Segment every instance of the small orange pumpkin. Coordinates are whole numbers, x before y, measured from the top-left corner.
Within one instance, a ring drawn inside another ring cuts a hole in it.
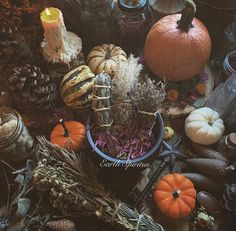
[[[75,152],[79,151],[79,150],[85,139],[85,127],[82,123],[75,121],[68,121],[64,122],[63,120],[60,120],[60,124],[56,125],[51,133],[50,138],[51,143],[55,144],[59,146],[68,150],[71,150]]]
[[[174,219],[180,218],[187,217],[195,207],[196,201],[196,191],[192,182],[181,174],[175,173],[163,176],[160,181],[157,183],[154,194],[154,199],[157,206],[163,214],[171,218],[176,218]]]

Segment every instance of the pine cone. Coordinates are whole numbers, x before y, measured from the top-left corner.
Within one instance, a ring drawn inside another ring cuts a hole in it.
[[[75,231],[75,223],[70,220],[66,219],[62,219],[60,220],[54,221],[50,221],[46,223],[46,227],[50,229],[52,231]]]
[[[54,109],[55,104],[57,96],[56,91],[56,85],[52,82],[50,77],[48,75],[42,74],[41,70],[37,67],[32,65],[27,64],[22,66],[16,67],[13,69],[13,73],[8,78],[8,83],[9,81],[10,88],[13,92],[13,94],[15,101],[20,108],[21,109],[29,113],[32,112],[43,112]]]
[[[197,155],[204,158],[217,159],[223,161],[227,163],[229,163],[229,161],[225,156],[218,152],[212,149],[208,148],[207,148],[204,146],[199,144],[193,143],[191,145],[194,152],[196,152]]]
[[[193,168],[197,170],[201,173],[206,174],[210,176],[217,177],[224,177],[226,176],[235,170],[235,168],[233,165],[229,165],[223,161],[222,161],[218,159],[197,158],[192,158],[194,159],[190,159],[186,160],[186,163],[191,165]]]
[[[221,206],[228,211],[233,212],[236,216],[236,184],[229,184],[231,185],[226,185],[226,188],[224,194],[223,192],[223,197],[221,201]]]
[[[12,26],[5,21],[0,22],[0,61],[11,66],[13,66],[25,63],[31,60],[32,59],[32,55],[29,47],[25,40],[24,36],[19,32],[16,26]]]
[[[12,4],[12,2],[14,3],[14,1],[5,0],[1,0],[0,5],[0,21],[7,20],[9,24],[18,26],[22,23],[21,19],[22,13],[22,5],[17,4]],[[24,2],[22,1],[21,1],[22,3]],[[17,2],[19,2],[18,0]]]

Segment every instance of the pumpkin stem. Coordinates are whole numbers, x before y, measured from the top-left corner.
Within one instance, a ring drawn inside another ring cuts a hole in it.
[[[66,127],[65,123],[63,119],[60,119],[60,122],[64,130],[64,135],[65,137],[69,137],[68,129]]]
[[[175,190],[172,194],[175,199],[179,197],[181,193],[181,190],[179,189],[177,190]]]
[[[215,123],[211,121],[210,121],[207,123],[211,126]]]
[[[177,28],[187,33],[189,33],[188,32],[192,26],[192,22],[195,15],[196,10],[196,6],[194,2],[191,0],[186,0],[185,3],[185,7],[183,11],[180,20],[176,23],[178,24]]]

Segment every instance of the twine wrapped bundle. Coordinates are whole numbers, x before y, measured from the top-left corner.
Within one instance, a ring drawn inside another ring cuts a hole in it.
[[[133,97],[134,102],[138,109],[138,118],[143,129],[148,130],[152,129],[155,124],[155,121],[161,105],[165,98],[166,92],[165,93],[165,88],[166,84],[161,82],[156,83],[156,82],[151,80],[150,78],[146,78],[146,81],[137,85],[135,93]]]
[[[46,158],[39,162],[34,174],[34,184],[39,191],[49,191],[52,203],[54,207],[59,208],[66,214],[70,216],[87,215],[93,215],[93,214],[107,222],[116,224],[128,230],[141,231],[164,231],[161,225],[153,222],[152,218],[144,214],[140,214],[132,209],[127,205],[116,199],[106,191],[104,187],[97,182],[96,172],[92,163],[82,155],[76,155],[50,143],[44,138],[39,138],[39,149],[41,154],[46,157]]]
[[[105,73],[102,73],[96,76],[94,85],[93,90],[93,97],[92,106],[94,113],[95,121],[98,126],[106,129],[110,128],[113,122],[112,115],[110,98],[111,80],[109,75]]]

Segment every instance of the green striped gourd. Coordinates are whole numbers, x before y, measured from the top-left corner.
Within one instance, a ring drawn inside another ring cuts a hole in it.
[[[65,75],[61,83],[61,87],[60,91],[61,93],[61,97],[66,105],[69,107],[74,108],[81,108],[89,106],[92,100],[93,95],[92,90],[94,84],[94,80],[95,76],[92,72],[89,67],[85,65],[81,65],[68,73]]]

